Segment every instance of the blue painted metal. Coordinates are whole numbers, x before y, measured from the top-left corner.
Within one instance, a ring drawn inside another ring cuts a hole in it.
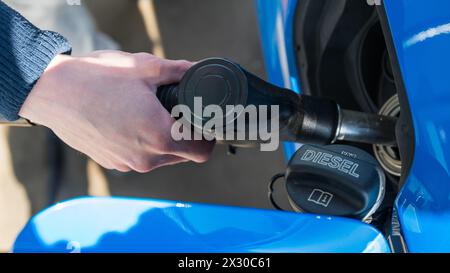
[[[374,228],[355,220],[264,210],[181,203],[169,201],[110,198],[81,198],[56,205],[33,217],[18,237],[13,248],[13,252],[171,252],[235,252],[239,253],[270,252],[389,252],[389,247],[383,236]]]
[[[450,252],[450,176],[449,172],[450,156],[450,40],[450,1],[444,0],[423,1],[419,0],[385,0],[385,7],[397,54],[412,114],[415,131],[415,151],[413,164],[406,183],[397,200],[396,204],[402,228],[409,250],[413,252]]]
[[[297,4],[297,0],[256,0],[260,29],[260,33],[268,79],[272,83],[295,91],[301,94],[301,86],[297,69],[296,60],[296,53],[294,49],[294,37],[293,32],[294,26],[295,12]],[[289,160],[299,147],[299,144],[289,143],[285,143],[284,147],[286,159]]]

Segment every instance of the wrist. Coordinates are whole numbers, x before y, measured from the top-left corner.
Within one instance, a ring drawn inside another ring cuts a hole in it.
[[[19,111],[19,116],[33,123],[45,125],[45,118],[54,110],[53,105],[57,100],[56,96],[61,96],[59,90],[64,82],[62,82],[64,76],[62,72],[65,63],[69,62],[73,57],[61,54],[52,59],[45,70],[28,95]]]
[[[44,71],[43,76],[50,71],[51,71],[58,68],[59,66],[68,61],[74,58],[69,55],[61,54],[56,56],[55,56],[48,65],[46,69]]]

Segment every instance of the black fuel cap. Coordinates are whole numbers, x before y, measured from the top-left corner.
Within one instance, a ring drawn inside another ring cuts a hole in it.
[[[290,161],[286,173],[286,187],[291,205],[295,210],[309,213],[348,217],[365,220],[376,211],[384,198],[385,184],[385,175],[375,158],[363,150],[351,146],[341,145],[317,146],[303,145],[296,153]]]

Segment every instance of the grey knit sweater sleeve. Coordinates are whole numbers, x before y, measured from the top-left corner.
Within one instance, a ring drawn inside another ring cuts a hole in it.
[[[57,54],[70,53],[71,47],[67,40],[57,33],[38,29],[18,13],[5,4],[4,2],[0,1],[0,114],[6,119],[11,121],[19,119],[18,113],[27,96],[50,62]]]

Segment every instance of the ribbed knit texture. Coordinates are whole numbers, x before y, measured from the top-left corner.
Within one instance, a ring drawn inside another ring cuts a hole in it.
[[[8,120],[13,121],[19,118],[18,113],[26,98],[51,61],[57,54],[70,53],[71,47],[67,40],[57,33],[49,31],[42,31],[33,25],[18,13],[0,1],[0,114]]]

